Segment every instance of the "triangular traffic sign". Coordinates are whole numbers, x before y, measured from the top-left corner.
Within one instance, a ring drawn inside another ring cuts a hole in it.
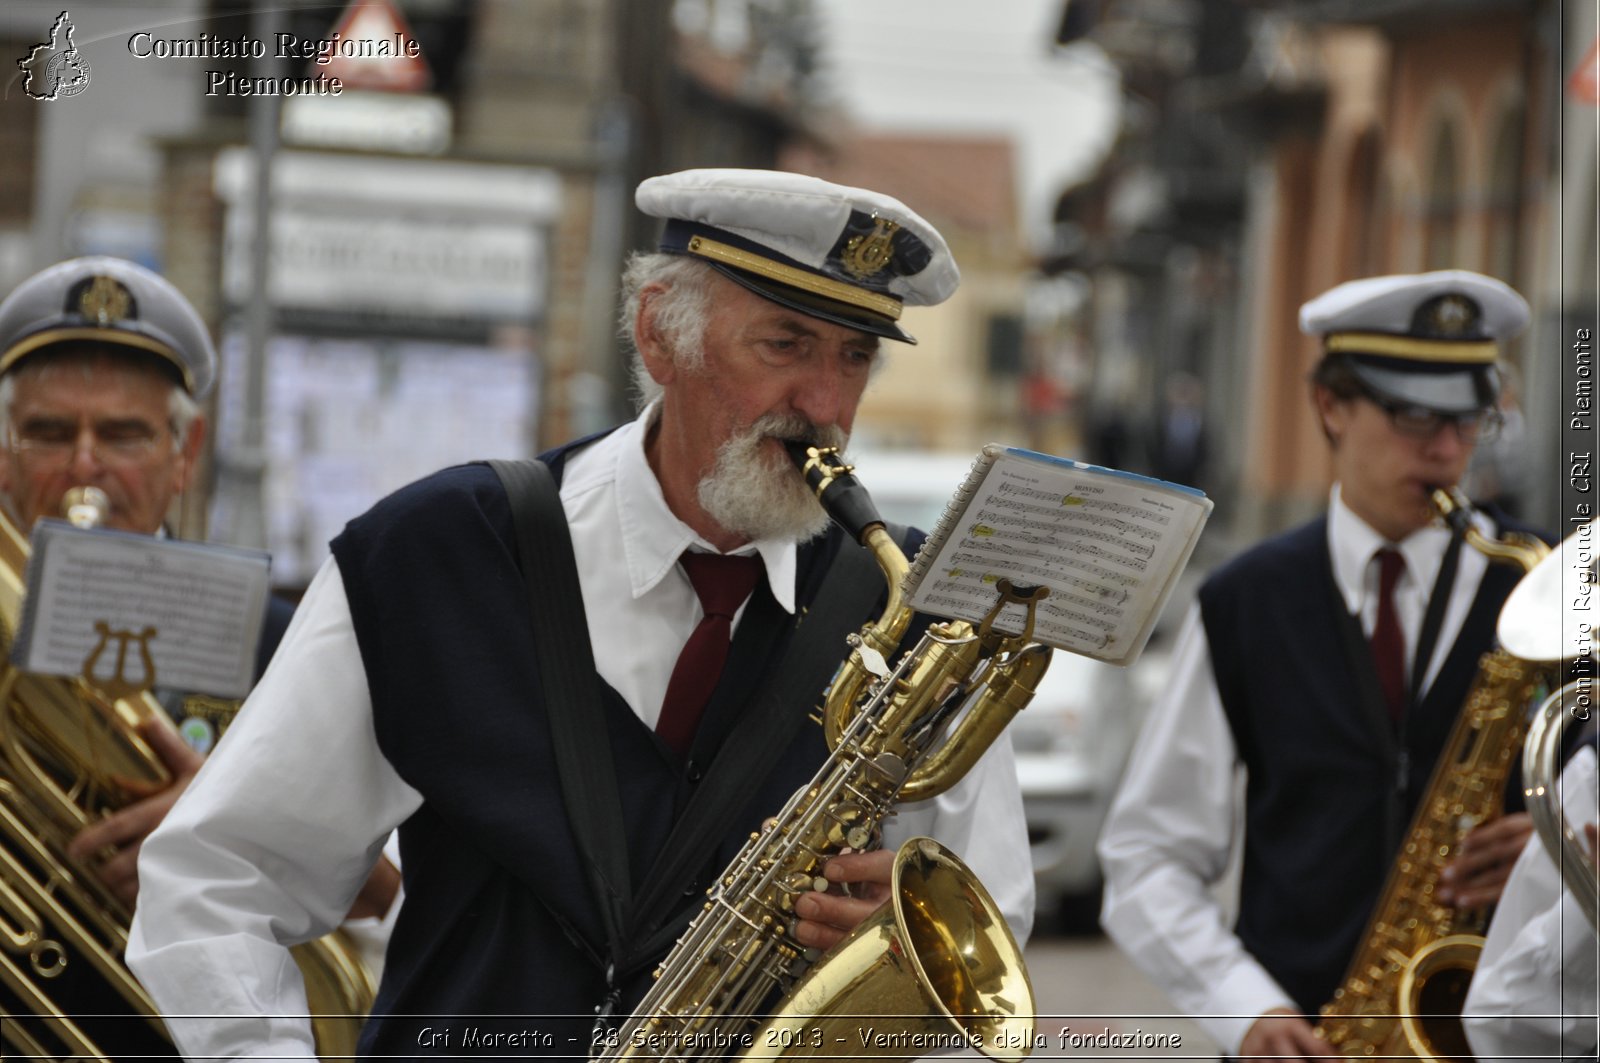
[[[1567,94],[1573,100],[1593,106],[1600,106],[1600,35],[1596,40],[1582,61],[1569,77],[1566,87]]]
[[[336,76],[346,88],[397,92],[416,92],[425,90],[432,85],[431,71],[409,26],[391,0],[352,0],[330,35],[340,44],[321,73],[331,78]]]

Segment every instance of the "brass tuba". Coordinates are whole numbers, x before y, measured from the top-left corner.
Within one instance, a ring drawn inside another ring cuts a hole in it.
[[[897,801],[933,797],[956,783],[1030,699],[1049,662],[1050,649],[1031,641],[1033,606],[1044,594],[1004,587],[1001,600],[1029,604],[1026,629],[1014,637],[992,629],[1001,605],[976,629],[962,621],[938,623],[892,669],[887,662],[913,619],[900,590],[909,565],[858,483],[833,450],[790,444],[790,452],[832,518],[872,551],[890,590],[884,614],[850,639],[853,650],[827,692],[823,724],[831,754],[820,770],[742,850],[718,878],[706,903],[657,972],[654,986],[606,1046],[599,1059],[771,1058],[805,1056],[911,1058],[949,1047],[971,1047],[996,1060],[1026,1057],[1034,1041],[1033,992],[1018,946],[990,896],[955,856],[927,837],[909,840],[896,855],[891,899],[833,949],[817,960],[789,936],[795,900],[822,883],[820,864],[844,848],[867,849],[877,843],[881,823]]]
[[[86,680],[23,673],[8,662],[20,618],[30,544],[9,516],[0,510],[0,672],[0,1045],[14,1054],[43,1059],[94,1059],[177,1054],[153,1003],[123,960],[132,913],[91,871],[65,855],[69,839],[96,819],[172,782],[171,774],[137,730],[147,720],[167,721],[166,712],[147,691],[124,692]],[[305,976],[319,1051],[325,1056],[350,1056],[375,990],[354,949],[337,934],[295,948],[294,955]],[[104,493],[75,488],[66,504],[73,522],[90,527],[104,519]]]
[[[1338,1054],[1349,1056],[1402,1056],[1428,1060],[1472,1058],[1459,1016],[1482,945],[1487,913],[1461,910],[1438,903],[1434,896],[1441,872],[1470,828],[1502,814],[1505,785],[1525,728],[1525,709],[1551,684],[1553,669],[1495,648],[1482,656],[1472,689],[1445,744],[1344,981],[1322,1011],[1316,1030]],[[1541,540],[1522,535],[1491,541],[1469,523],[1470,505],[1458,491],[1439,489],[1432,494],[1433,507],[1474,548],[1492,560],[1530,571],[1550,550]]]
[[[1600,887],[1593,856],[1587,851],[1573,826],[1567,821],[1559,795],[1558,777],[1561,769],[1561,750],[1566,729],[1588,723],[1592,717],[1591,699],[1584,696],[1585,687],[1593,684],[1592,676],[1572,680],[1545,699],[1530,722],[1523,754],[1524,793],[1528,809],[1544,848],[1591,925],[1600,933]]]

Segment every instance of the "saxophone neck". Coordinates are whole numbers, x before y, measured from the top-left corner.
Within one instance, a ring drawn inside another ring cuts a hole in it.
[[[888,644],[874,647],[886,654],[896,646],[908,626],[911,614],[904,604],[902,586],[909,571],[909,564],[900,546],[889,533],[870,496],[854,475],[854,468],[844,462],[837,448],[816,446],[792,440],[784,442],[787,450],[828,515],[859,543],[870,551],[887,585],[888,601],[881,617],[872,627],[881,631]]]
[[[1458,486],[1435,488],[1431,493],[1430,499],[1436,512],[1454,532],[1462,537],[1465,542],[1490,560],[1516,566],[1524,572],[1531,571],[1550,551],[1550,546],[1534,536],[1522,533],[1511,533],[1496,539],[1485,535],[1472,523],[1473,506]]]
[[[883,612],[851,639],[855,646],[829,690],[823,715],[825,738],[830,749],[837,749],[860,696],[874,679],[886,673],[886,660],[894,655],[910,624],[913,612],[905,603],[903,585],[910,568],[905,555],[888,530],[865,488],[854,477],[852,467],[843,462],[837,448],[816,446],[798,441],[785,441],[785,448],[828,515],[871,553],[886,583],[887,599]]]

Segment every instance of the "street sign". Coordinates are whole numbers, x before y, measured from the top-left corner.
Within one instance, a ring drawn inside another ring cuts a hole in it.
[[[1578,102],[1594,106],[1600,106],[1600,36],[1598,36],[1582,61],[1569,77],[1566,88],[1568,96]]]
[[[432,74],[409,26],[391,0],[352,0],[330,35],[337,40],[354,44],[334,51],[322,73],[331,78],[337,78],[348,88],[396,92],[418,92],[426,89],[432,84]]]

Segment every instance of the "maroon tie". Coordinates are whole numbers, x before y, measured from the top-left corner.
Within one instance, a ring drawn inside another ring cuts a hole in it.
[[[1406,566],[1402,555],[1393,548],[1382,548],[1376,554],[1380,564],[1378,612],[1370,642],[1380,686],[1392,719],[1398,720],[1407,700],[1404,636],[1399,623],[1394,601],[1394,588]]]
[[[729,652],[733,615],[753,590],[763,570],[759,557],[687,552],[679,559],[701,602],[704,615],[682,649],[671,676],[655,731],[681,756],[686,754],[701,716],[717,684]]]

